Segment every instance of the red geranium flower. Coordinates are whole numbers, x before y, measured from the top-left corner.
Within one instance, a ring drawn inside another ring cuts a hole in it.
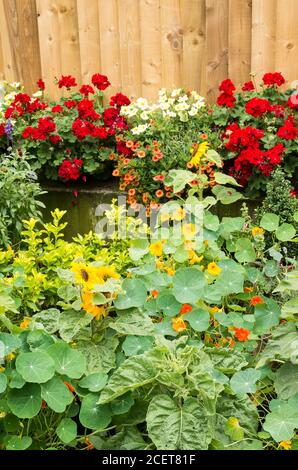
[[[291,119],[287,119],[286,121],[285,119],[283,126],[278,130],[277,135],[279,137],[282,139],[289,140],[295,140],[298,135],[298,130]]]
[[[58,84],[59,88],[65,87],[68,89],[72,88],[77,86],[76,79],[70,75],[66,76],[61,75],[63,76],[59,79]]]
[[[62,138],[58,135],[50,135],[49,139],[50,141],[53,145],[57,145],[58,143],[62,141]]]
[[[64,160],[61,165],[58,171],[58,173],[59,177],[60,177],[66,181],[75,181],[79,179],[80,175],[80,170],[83,164],[83,161],[75,158],[71,160]]]
[[[118,111],[114,108],[108,108],[104,110],[103,114],[104,124],[108,127],[112,126],[119,115]]]
[[[131,102],[129,98],[125,95],[121,93],[117,93],[117,94],[111,97],[110,102],[110,106],[114,106],[118,107],[125,106],[129,105]]]
[[[77,102],[74,100],[68,100],[64,102],[64,105],[69,109],[70,109],[77,106]]]
[[[84,96],[88,96],[90,94],[94,94],[95,92],[92,86],[90,85],[82,85],[82,87],[80,89],[80,93],[84,95]]]
[[[252,81],[247,81],[249,82],[245,82],[242,87],[242,90],[245,91],[253,91],[255,89],[254,85]]]
[[[246,103],[245,110],[247,113],[255,117],[257,117],[261,116],[267,112],[271,111],[271,106],[268,100],[260,98],[255,97],[250,100]]]
[[[96,127],[92,130],[91,135],[96,138],[105,139],[108,137],[108,133],[105,127],[101,126],[102,127]]]
[[[273,73],[268,73],[264,74],[263,79],[263,83],[268,86],[273,86],[275,85],[280,86],[285,83],[285,79],[284,78],[280,72],[275,72]]]
[[[224,93],[229,94],[233,94],[233,90],[234,92],[236,89],[233,83],[230,79],[226,79],[222,81],[219,87],[219,90]]]
[[[45,82],[41,79],[40,78],[37,82],[37,85],[40,90],[43,91],[45,90]]]
[[[286,104],[288,104],[286,105],[292,109],[294,109],[298,108],[298,91],[296,92],[294,92],[288,99]]]
[[[55,113],[59,113],[63,112],[63,108],[62,106],[58,104],[58,105],[53,106],[52,108],[52,112]]]
[[[73,122],[72,127],[73,134],[80,140],[81,140],[85,139],[89,134],[90,136],[90,128],[87,124],[87,123],[78,118]]]
[[[97,73],[92,76],[92,81],[93,85],[97,87],[98,89],[103,91],[104,90],[110,86],[110,83],[107,76]]]
[[[4,124],[0,124],[0,136],[1,138],[4,134],[5,136],[5,125]]]
[[[235,103],[236,99],[232,94],[223,93],[217,97],[217,104],[220,106],[233,107]]]

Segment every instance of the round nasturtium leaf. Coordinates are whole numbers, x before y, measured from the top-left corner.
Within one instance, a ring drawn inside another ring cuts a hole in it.
[[[41,402],[42,404],[40,385],[31,383],[27,383],[22,389],[13,389],[9,392],[7,401],[10,409],[12,413],[16,415],[17,417],[25,419],[26,418],[30,419],[37,415],[41,407]]]
[[[230,380],[230,384],[233,391],[238,394],[255,393],[257,388],[256,383],[261,377],[261,372],[257,370],[252,368],[247,369],[242,371],[236,372]]]
[[[273,213],[265,213],[261,219],[260,224],[261,227],[270,232],[277,230],[277,229],[279,225],[279,216]]]
[[[138,336],[128,335],[122,345],[122,348],[126,356],[132,356],[144,353],[146,351],[152,348],[154,342],[154,338],[150,336]]]
[[[125,413],[128,412],[133,405],[134,403],[131,392],[128,392],[112,401],[111,406],[111,410],[114,416],[115,415],[120,415]]]
[[[174,295],[169,292],[170,291],[164,291],[166,292],[161,292],[158,296],[156,302],[157,308],[162,311],[164,315],[171,317],[178,315],[181,308],[181,303],[180,303],[175,299]]]
[[[8,441],[6,445],[6,450],[25,450],[27,449],[31,446],[32,442],[32,438],[29,436],[25,436],[21,437],[17,436],[11,436]]]
[[[16,368],[17,372],[21,375],[26,382],[35,383],[45,383],[54,376],[55,370],[55,364],[53,360],[46,352],[42,351],[36,351],[34,352],[22,353],[17,357],[16,362]]]
[[[2,393],[6,390],[7,384],[7,376],[5,374],[1,373],[0,374],[0,393]]]
[[[276,231],[276,235],[277,239],[283,242],[289,241],[289,240],[293,239],[296,233],[296,231],[293,225],[287,223],[283,223]]]
[[[195,303],[202,296],[205,285],[205,281],[204,274],[196,268],[180,268],[176,273],[173,278],[173,292],[175,297],[178,302],[183,303]]]
[[[245,238],[239,238],[236,243],[236,247],[235,258],[241,263],[253,262],[256,258],[256,254],[252,244],[250,240]]]
[[[127,309],[134,307],[139,307],[143,306],[146,301],[147,295],[147,289],[145,285],[141,280],[137,279],[128,279],[123,282],[122,289],[124,292],[120,294],[114,303],[116,308],[120,310]]]
[[[103,389],[105,386],[108,380],[108,376],[107,374],[102,372],[97,372],[99,373],[93,373],[84,378],[80,380],[79,384],[81,388],[86,388],[92,392],[97,392]]]
[[[198,332],[206,331],[208,329],[210,317],[209,312],[200,308],[196,308],[191,312],[185,315],[183,315],[183,319],[189,323],[193,330],[197,331]]]
[[[79,351],[73,349],[65,343],[60,342],[53,345],[49,347],[47,351],[54,361],[55,362],[56,370],[59,374],[68,376],[69,378],[78,379],[85,373],[86,369],[86,359],[84,355]]]
[[[63,418],[56,430],[56,433],[60,439],[63,443],[67,444],[74,440],[76,438],[77,434],[77,425],[72,419],[68,418]]]
[[[10,378],[9,386],[12,390],[12,388],[16,388],[19,389],[23,387],[25,383],[25,381],[21,375],[15,370],[12,370]]]
[[[96,402],[98,402],[99,396],[94,394],[90,394],[83,398],[80,412],[79,417],[81,424],[87,428],[99,430],[103,430],[107,427],[111,420],[111,411],[109,405],[100,405]]]
[[[41,395],[42,399],[46,401],[47,405],[53,410],[58,413],[63,413],[68,405],[73,401],[73,395],[68,389],[60,377],[54,377],[46,383],[41,385]]]

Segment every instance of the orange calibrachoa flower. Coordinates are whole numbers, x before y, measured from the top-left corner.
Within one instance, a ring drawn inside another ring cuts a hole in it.
[[[129,148],[133,147],[134,143],[133,141],[129,140],[127,141],[126,142],[126,147]]]
[[[208,273],[214,276],[218,276],[221,272],[221,268],[214,262],[210,262],[207,267]]]
[[[141,150],[137,152],[137,156],[140,158],[144,158],[146,155],[145,151]]]
[[[260,236],[264,235],[264,229],[259,227],[253,227],[252,229],[252,233],[253,237],[255,237],[260,235]]]
[[[158,257],[162,255],[163,251],[163,246],[161,241],[158,241],[150,245],[149,250],[151,254]]]
[[[161,198],[164,194],[165,193],[161,190],[157,190],[155,193],[156,197]]]
[[[264,304],[264,300],[259,296],[253,296],[250,300],[250,304],[254,306],[261,304]]]
[[[172,319],[172,326],[174,330],[175,331],[179,333],[183,331],[187,328],[187,325],[185,321],[180,317],[176,317]]]
[[[120,175],[119,169],[114,169],[112,173],[113,176],[115,177],[119,177]]]
[[[154,299],[157,298],[157,297],[159,293],[159,291],[158,290],[154,290],[150,292],[152,293],[151,294]]]
[[[238,341],[243,342],[247,341],[249,337],[250,333],[250,331],[244,328],[234,328],[234,334]]]
[[[187,304],[183,304],[180,310],[180,314],[186,314],[192,311],[193,309],[193,307],[191,305]]]

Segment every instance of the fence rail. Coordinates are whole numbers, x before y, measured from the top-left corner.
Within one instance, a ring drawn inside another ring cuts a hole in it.
[[[0,79],[23,82],[29,92],[36,91],[35,81],[41,76],[45,79],[50,95],[54,98],[59,93],[53,83],[53,77],[63,74],[74,74],[80,82],[85,83],[93,73],[100,71],[108,76],[113,85],[109,93],[122,90],[132,97],[143,95],[153,99],[160,87],[181,86],[198,90],[212,102],[215,98],[219,81],[230,76],[237,84],[249,79],[250,72],[256,73],[258,78],[266,71],[282,71],[289,82],[298,79],[298,0],[50,0],[0,0]]]

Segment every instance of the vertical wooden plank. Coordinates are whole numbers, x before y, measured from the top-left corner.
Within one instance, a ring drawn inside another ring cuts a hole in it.
[[[207,98],[209,102],[214,102],[218,94],[218,84],[224,79],[228,77],[228,0],[206,0],[206,24],[207,46]]]
[[[46,84],[46,91],[53,99],[58,97],[60,94],[57,87],[54,83],[54,77],[60,77],[62,72],[60,48],[60,32],[58,16],[58,5],[53,3],[52,0],[37,0],[38,23],[41,60],[42,76]]]
[[[77,7],[76,0],[61,0],[55,2],[58,6],[58,15],[61,46],[61,64],[62,72],[64,75],[73,74],[76,78],[79,85],[81,82],[81,73],[80,50],[79,44],[78,21]],[[86,9],[89,7],[86,4]]]
[[[139,6],[140,10],[141,49],[142,87],[142,95],[151,100],[156,99],[158,90],[161,88],[161,45],[160,4],[163,0],[140,0]]]
[[[79,32],[80,51],[81,59],[81,74],[83,83],[88,83],[94,73],[98,73],[100,70],[100,42],[99,25],[98,4],[97,0],[88,1],[88,5],[86,5],[86,0],[77,0],[77,9]]]
[[[229,76],[234,82],[237,85],[249,80],[251,68],[251,36],[252,14],[252,0],[229,0],[229,33],[228,64]]]
[[[37,79],[39,79],[41,75],[40,53],[39,44],[36,4],[35,0],[17,0],[16,4],[18,21],[18,39],[21,49],[15,52],[20,71],[20,77],[25,89],[28,93],[32,93],[37,90],[36,83]]]
[[[139,2],[138,0],[118,0],[118,22],[119,28],[120,50],[121,67],[122,87],[124,92],[131,98],[135,98],[141,95],[141,52],[140,29]]]
[[[182,83],[185,88],[197,90],[202,94],[205,93],[206,79],[205,81],[206,61],[206,27],[205,4],[205,0],[180,0],[181,18],[181,23],[183,34],[182,76]]]
[[[4,72],[5,65],[4,64],[4,59],[3,52],[2,48],[3,48],[2,44],[1,31],[0,34],[0,81],[4,80],[5,77]]]
[[[112,87],[106,90],[105,95],[109,96],[121,90],[121,71],[120,52],[119,37],[118,14],[117,0],[98,0],[99,25],[100,39],[101,70],[101,73],[108,75]]]
[[[275,65],[275,55],[276,23],[276,0],[253,0],[252,7],[252,35],[251,58],[251,70],[256,76],[256,82],[259,83],[264,73],[274,71]]]
[[[181,25],[180,8],[180,4],[179,0],[162,0],[161,5],[161,13],[162,49],[162,85],[167,88],[172,88],[180,86],[182,83],[182,65],[183,43],[183,31]]]
[[[275,66],[275,70],[282,72],[290,87],[292,81],[296,81],[295,87],[297,86],[298,74],[298,29],[297,25],[298,9],[298,4],[297,0],[287,0],[287,3],[283,0],[277,0],[277,9],[276,16],[277,20],[276,29],[276,47]]]
[[[0,0],[0,30],[2,41],[2,46],[4,66],[4,73],[5,79],[11,82],[20,80],[19,72],[19,68],[17,66],[14,54],[13,42],[11,38],[10,30],[13,29],[17,30],[16,8],[13,8],[14,4],[8,3],[7,4],[7,0]],[[10,28],[8,27],[10,22]]]

